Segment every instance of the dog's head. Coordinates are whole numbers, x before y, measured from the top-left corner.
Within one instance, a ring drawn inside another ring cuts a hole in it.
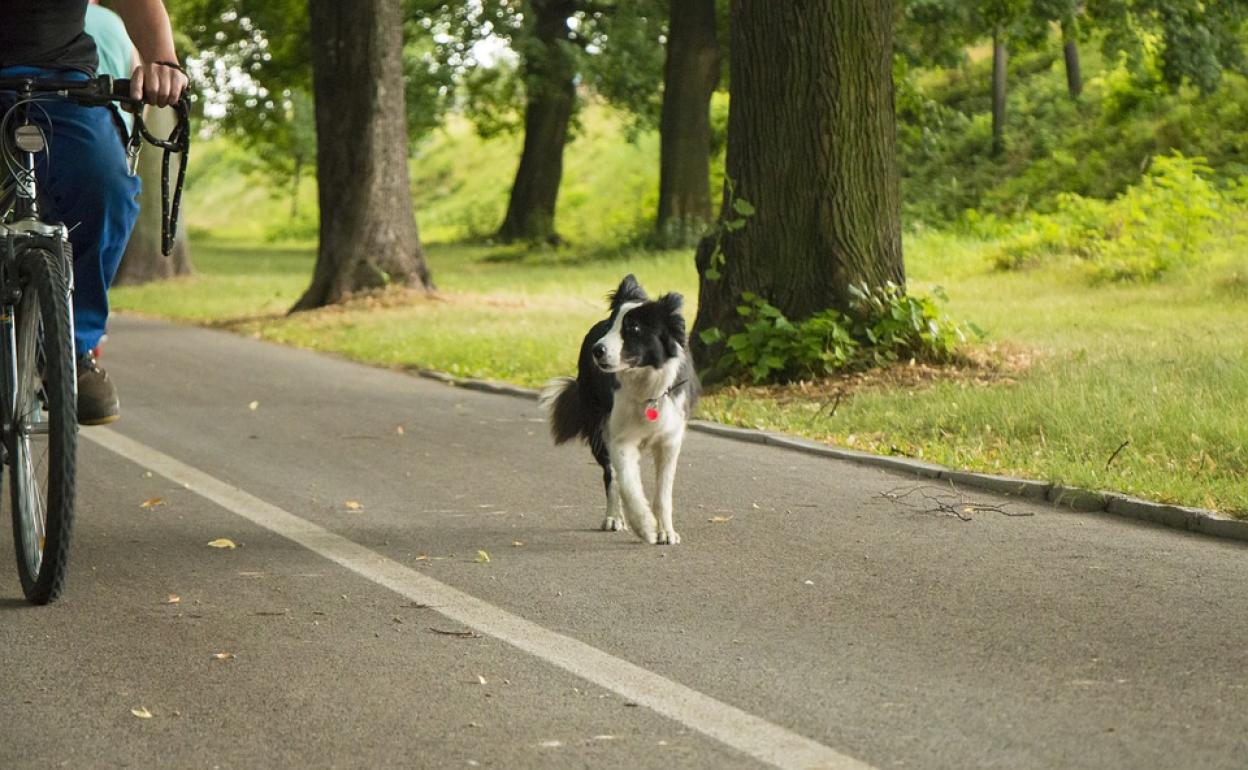
[[[609,297],[612,314],[608,331],[591,348],[595,363],[604,372],[617,372],[636,367],[660,368],[668,361],[678,356],[687,342],[685,321],[681,313],[684,298],[678,293],[665,294],[651,301],[631,273]]]

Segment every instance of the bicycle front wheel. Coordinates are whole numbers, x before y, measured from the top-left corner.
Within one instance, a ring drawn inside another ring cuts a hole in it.
[[[10,501],[19,574],[24,595],[34,604],[45,604],[56,598],[64,586],[74,508],[75,478],[74,474],[77,439],[76,385],[69,289],[69,261],[42,249],[30,249],[19,259],[19,271],[24,288],[13,318],[15,370],[10,362],[15,408],[4,439],[10,478]]]

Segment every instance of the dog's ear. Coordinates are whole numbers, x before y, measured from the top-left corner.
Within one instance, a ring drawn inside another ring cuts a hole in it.
[[[633,274],[629,274],[622,281],[618,288],[607,296],[612,311],[627,302],[642,302],[647,301],[648,297],[637,281]]]
[[[682,314],[683,304],[683,296],[678,293],[670,293],[662,295],[656,302],[662,313],[662,319],[666,336],[667,351],[669,355],[674,356],[678,354],[678,346],[682,347],[687,344],[686,322]]]

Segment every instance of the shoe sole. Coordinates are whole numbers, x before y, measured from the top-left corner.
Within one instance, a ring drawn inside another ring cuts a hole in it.
[[[78,423],[81,426],[93,427],[94,426],[101,426],[111,424],[119,420],[120,415],[118,414],[108,416],[88,421],[80,419]]]

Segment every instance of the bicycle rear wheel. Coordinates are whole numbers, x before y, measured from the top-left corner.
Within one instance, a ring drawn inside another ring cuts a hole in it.
[[[10,501],[19,574],[24,595],[34,604],[45,604],[56,598],[64,586],[74,509],[75,460],[77,440],[76,385],[69,289],[69,261],[43,249],[31,249],[19,258],[19,272],[24,288],[15,313],[14,353],[16,361],[14,383],[15,407],[11,425],[3,437],[9,466]]]

